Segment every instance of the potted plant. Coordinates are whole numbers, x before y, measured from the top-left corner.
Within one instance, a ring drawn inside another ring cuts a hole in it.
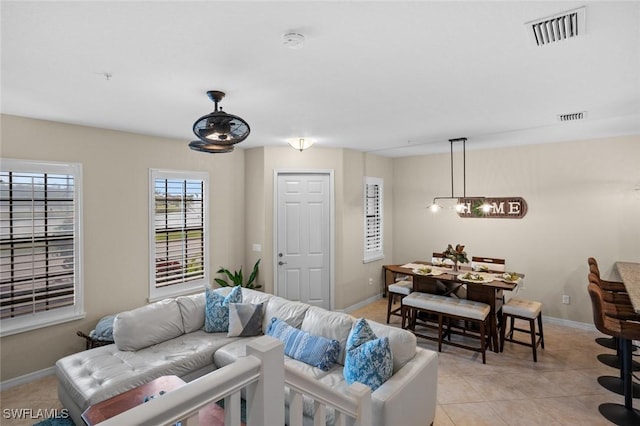
[[[443,253],[446,258],[452,260],[454,264],[453,269],[454,272],[458,272],[458,262],[465,263],[469,263],[466,252],[464,251],[465,245],[456,244],[455,250],[450,243],[447,248]]]
[[[258,259],[254,265],[252,272],[246,282],[244,282],[244,276],[242,271],[242,267],[238,270],[231,272],[229,269],[221,267],[217,272],[219,274],[223,274],[229,279],[229,283],[226,279],[220,278],[214,278],[215,282],[222,287],[233,286],[239,286],[251,289],[260,289],[262,286],[259,284],[254,283],[257,277],[259,267],[260,259]]]

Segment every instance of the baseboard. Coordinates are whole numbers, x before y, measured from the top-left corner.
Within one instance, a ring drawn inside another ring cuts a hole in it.
[[[4,391],[13,387],[29,383],[36,380],[43,378],[47,376],[55,374],[55,367],[52,366],[48,368],[37,371],[11,379],[0,382],[0,391]]]
[[[378,294],[371,297],[360,302],[343,309],[339,310],[335,310],[340,312],[349,313],[356,310],[364,307],[382,298],[382,294]]]
[[[555,324],[568,327],[589,331],[598,331],[593,324],[574,321],[564,319],[549,317],[543,315],[543,322]]]

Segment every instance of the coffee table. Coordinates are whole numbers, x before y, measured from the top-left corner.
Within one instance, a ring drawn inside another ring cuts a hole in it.
[[[143,403],[146,397],[153,395],[159,395],[160,391],[169,392],[179,388],[186,384],[182,379],[174,375],[160,377],[152,381],[90,406],[82,414],[83,421],[89,426],[95,425]],[[199,424],[214,425],[224,425],[224,410],[215,403],[211,403],[199,411]]]

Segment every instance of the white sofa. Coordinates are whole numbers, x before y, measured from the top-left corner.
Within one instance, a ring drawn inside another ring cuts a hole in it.
[[[65,357],[56,362],[56,372],[59,382],[58,391],[59,399],[77,425],[82,425],[81,414],[88,406],[165,375],[177,375],[187,382],[233,362],[246,354],[246,344],[255,337],[227,337],[226,333],[207,333],[203,332],[205,297],[204,293],[165,300],[119,314],[114,321],[114,344],[92,349]],[[438,358],[437,352],[416,347],[416,337],[406,330],[368,321],[377,336],[389,338],[393,355],[393,376],[372,393],[373,421],[376,426],[421,426],[431,424],[435,418]],[[330,386],[341,393],[348,387],[342,372],[345,357],[344,348],[349,333],[356,319],[348,314],[330,311],[249,289],[242,289],[244,303],[264,303],[263,333],[272,317],[277,317],[296,327],[312,334],[338,340],[342,348],[339,362],[328,372],[285,356],[285,363]],[[304,403],[305,424],[312,424],[313,404]],[[333,422],[332,413],[328,410],[327,425]],[[230,288],[215,290],[226,295]]]

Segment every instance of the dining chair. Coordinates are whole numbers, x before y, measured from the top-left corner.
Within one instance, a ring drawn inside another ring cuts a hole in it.
[[[618,338],[621,342],[623,359],[621,373],[623,383],[624,405],[612,403],[604,403],[599,406],[600,413],[611,422],[618,425],[640,425],[640,411],[633,408],[633,398],[634,390],[631,366],[632,357],[631,346],[632,340],[640,340],[640,324],[635,322],[617,319],[610,316],[611,306],[604,302],[603,290],[596,284],[590,281],[588,289],[592,304],[594,326],[602,333]]]
[[[476,256],[472,256],[472,260],[471,265],[473,270],[479,271],[485,268],[491,272],[505,272],[505,259],[484,257]]]
[[[533,361],[537,363],[537,347],[539,346],[544,350],[544,339],[542,319],[542,303],[515,297],[502,306],[502,326],[500,332],[500,352],[504,351],[504,342],[507,341],[525,346],[532,347]],[[519,341],[514,338],[515,331],[529,333],[530,337],[530,342]],[[529,325],[529,329],[520,328],[515,326],[515,319],[527,321]],[[506,331],[508,318],[510,321],[510,327],[509,332]],[[536,320],[538,325],[538,330],[536,333]]]
[[[402,300],[413,291],[413,282],[406,279],[394,283],[389,285],[387,289],[388,306],[387,315],[387,324],[389,324],[391,315],[401,316],[402,304]],[[399,307],[393,309],[393,305],[397,299],[395,298],[399,298]]]

